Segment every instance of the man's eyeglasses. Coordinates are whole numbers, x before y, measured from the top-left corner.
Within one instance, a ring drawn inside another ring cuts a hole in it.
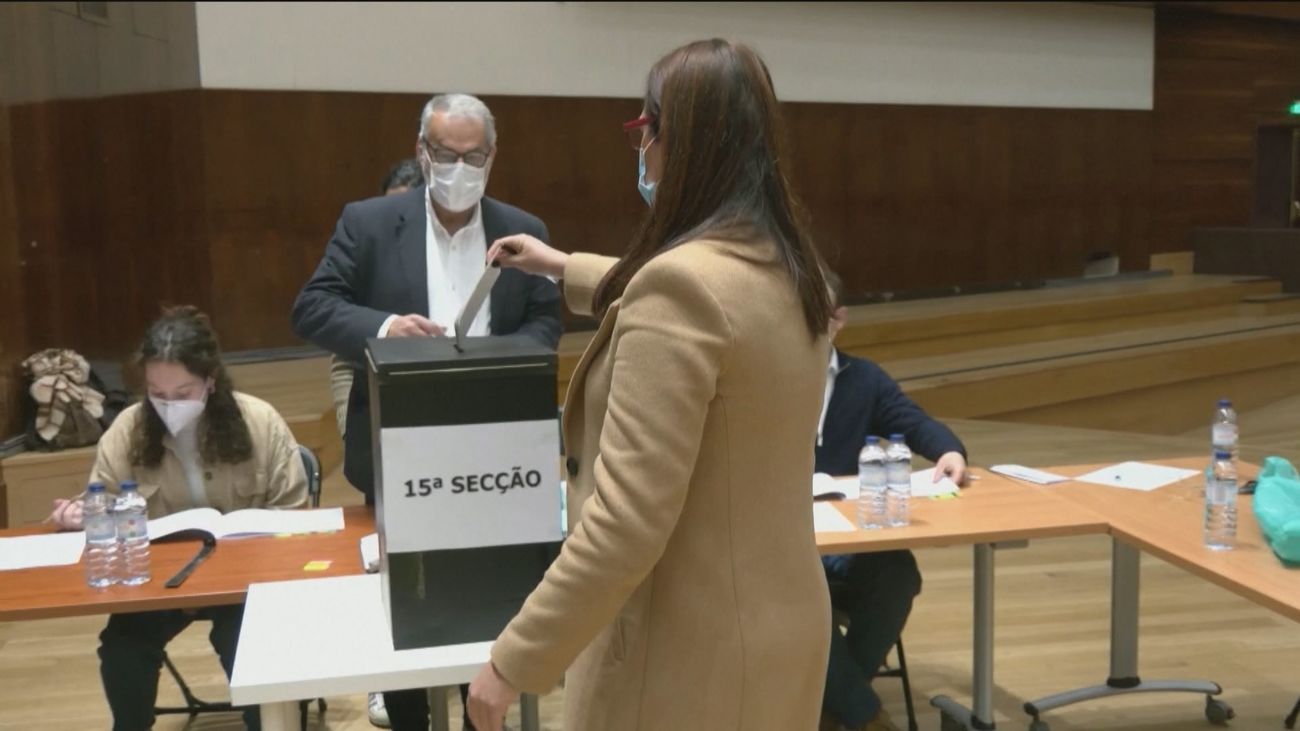
[[[426,152],[433,162],[443,164],[454,164],[462,160],[469,166],[482,169],[487,163],[490,157],[489,153],[478,150],[472,150],[463,154],[450,149],[435,145],[425,138],[420,139]]]
[[[630,146],[634,149],[639,151],[641,149],[644,136],[644,128],[651,127],[654,122],[653,118],[644,115],[633,120],[623,123],[623,130],[627,135]]]

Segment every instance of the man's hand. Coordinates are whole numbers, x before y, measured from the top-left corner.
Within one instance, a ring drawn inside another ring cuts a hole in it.
[[[481,670],[470,686],[468,698],[468,713],[476,731],[502,731],[506,714],[510,706],[519,699],[520,693],[499,673],[490,661]]]
[[[442,336],[446,333],[440,326],[428,319],[418,314],[409,314],[395,318],[391,323],[385,337],[435,337]]]
[[[47,520],[53,522],[62,530],[81,530],[83,526],[83,508],[81,500],[55,499],[53,503],[53,511]]]
[[[960,452],[948,452],[940,457],[935,465],[933,482],[937,483],[946,476],[959,486],[964,486],[967,475],[967,463],[965,458]]]

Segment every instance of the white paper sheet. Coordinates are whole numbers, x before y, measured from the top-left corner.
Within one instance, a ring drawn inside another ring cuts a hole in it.
[[[1047,485],[1068,482],[1069,478],[1052,473],[1034,469],[1020,465],[1009,464],[1005,465],[998,465],[990,467],[991,472],[1041,485]]]
[[[817,473],[813,476],[812,493],[814,497],[836,494],[843,495],[842,499],[857,500],[860,492],[858,478],[852,477],[836,478],[824,473]]]
[[[824,473],[818,473],[813,476],[812,493],[815,498],[827,495],[842,495],[844,500],[857,500],[860,494],[859,478],[853,477],[836,478]],[[927,498],[947,496],[959,492],[958,486],[945,476],[938,484],[933,482],[933,467],[911,473],[912,497]]]
[[[184,511],[148,521],[150,538],[154,540],[186,530],[202,530],[218,538],[242,535],[302,534],[343,530],[344,524],[342,508],[306,510],[283,510],[249,509],[236,511],[223,515],[208,507]]]
[[[1110,466],[1077,478],[1081,482],[1137,491],[1151,491],[1187,479],[1200,473],[1196,470],[1184,469],[1130,461]]]
[[[856,529],[853,523],[842,514],[836,507],[829,503],[821,502],[813,504],[814,529],[816,533],[833,532],[851,532]]]
[[[30,568],[71,565],[79,561],[85,545],[85,532],[64,532],[58,533],[4,538],[0,538],[0,571]]]
[[[911,497],[916,498],[927,498],[942,497],[959,493],[959,488],[949,477],[945,476],[937,483],[933,482],[934,469],[930,468],[914,472],[911,477]]]

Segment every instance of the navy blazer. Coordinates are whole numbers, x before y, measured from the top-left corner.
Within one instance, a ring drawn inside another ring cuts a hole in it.
[[[428,317],[426,186],[421,186],[401,194],[368,199],[345,206],[320,264],[297,298],[292,309],[292,328],[297,335],[353,364],[354,378],[348,404],[344,467],[347,480],[369,497],[374,497],[368,378],[362,366],[367,339],[376,336],[388,316],[416,313]],[[493,335],[527,338],[551,348],[556,348],[561,332],[561,295],[557,286],[547,278],[523,273],[515,269],[503,269],[490,294],[490,330]],[[547,229],[539,218],[491,198],[481,199],[482,224],[488,245],[502,236],[523,233],[547,242]]]
[[[964,445],[950,429],[930,416],[903,392],[897,383],[878,364],[837,351],[840,368],[824,422],[822,443],[815,448],[815,471],[835,475],[855,475],[858,471],[858,455],[868,435],[877,435],[885,442],[892,433],[904,434],[911,451],[932,461],[949,452],[966,453]]]

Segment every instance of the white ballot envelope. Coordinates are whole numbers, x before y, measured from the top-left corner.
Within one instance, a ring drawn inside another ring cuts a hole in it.
[[[457,350],[463,350],[463,341],[499,276],[501,271],[498,265],[490,265],[486,269],[459,313],[454,324],[455,332],[455,343]]]

